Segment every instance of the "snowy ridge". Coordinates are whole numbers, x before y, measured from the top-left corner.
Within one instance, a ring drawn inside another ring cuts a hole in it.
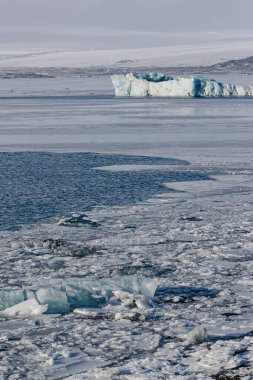
[[[143,97],[147,96],[162,97],[218,97],[241,96],[253,96],[253,86],[246,86],[220,83],[215,80],[195,77],[185,78],[168,76],[160,73],[138,74],[129,73],[125,75],[112,75],[112,81],[115,91],[115,96],[131,96],[136,97],[140,96]]]

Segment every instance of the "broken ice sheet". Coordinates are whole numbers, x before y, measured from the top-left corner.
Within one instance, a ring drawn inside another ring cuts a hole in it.
[[[142,277],[130,276],[125,276],[121,277],[109,278],[99,280],[81,279],[56,280],[52,281],[50,285],[39,285],[31,289],[0,289],[0,311],[4,312],[7,309],[31,299],[35,299],[39,305],[47,305],[46,313],[53,314],[61,314],[70,312],[77,308],[85,307],[94,308],[99,307],[107,302],[112,297],[115,290],[122,290],[130,293],[142,295],[146,297],[153,297],[157,286],[156,280]]]

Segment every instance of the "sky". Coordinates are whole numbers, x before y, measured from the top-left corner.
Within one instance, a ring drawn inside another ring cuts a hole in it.
[[[253,0],[0,0],[0,49],[43,49],[52,48],[58,50],[90,50],[166,46],[172,44],[185,43],[226,38],[245,38],[253,35],[253,25],[252,21],[253,9]]]

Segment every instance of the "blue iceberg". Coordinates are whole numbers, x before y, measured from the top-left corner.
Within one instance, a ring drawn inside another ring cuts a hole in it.
[[[35,299],[39,305],[47,305],[47,309],[45,309],[45,313],[52,314],[61,314],[70,312],[77,308],[88,307],[90,308],[99,307],[107,302],[113,295],[113,291],[118,290],[122,290],[134,294],[140,294],[146,297],[153,297],[157,286],[157,280],[148,278],[132,276],[125,276],[121,277],[111,278],[97,280],[85,279],[78,279],[74,278],[66,280],[57,280],[51,281],[50,285],[40,285],[33,288],[17,289],[0,289],[0,312],[31,299]]]
[[[138,74],[129,73],[125,75],[112,75],[111,79],[114,87],[116,96],[127,97],[131,96],[136,97],[143,97],[147,96],[160,97],[227,97],[234,96],[236,97],[253,96],[253,86],[245,86],[221,83],[215,80],[195,77],[184,78],[180,77],[173,77],[158,73]]]

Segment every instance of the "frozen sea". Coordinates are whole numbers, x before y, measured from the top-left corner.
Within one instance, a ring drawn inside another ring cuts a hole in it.
[[[95,281],[126,276],[145,277],[158,281],[155,296],[147,298],[135,290],[113,288],[109,299],[98,308],[83,308],[63,314],[18,313],[14,316],[0,311],[0,376],[4,379],[192,379],[253,379],[253,312],[252,308],[253,228],[253,98],[207,99],[115,98],[109,77],[90,78],[0,79],[0,266],[1,290],[20,289],[37,289],[39,285],[53,286],[56,281],[70,282],[74,279]],[[253,84],[251,76],[225,76],[214,76],[226,83]],[[0,304],[8,303],[0,293]]]

